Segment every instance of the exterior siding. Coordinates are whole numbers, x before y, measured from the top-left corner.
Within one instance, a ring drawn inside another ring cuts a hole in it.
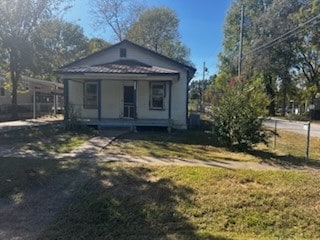
[[[109,81],[102,81],[102,118],[111,118],[111,119],[123,117],[123,86],[133,86],[133,81],[119,81],[115,80],[113,81],[107,80]],[[146,119],[168,119],[168,103],[169,105],[168,97],[168,93],[166,94],[165,103],[165,110],[149,110],[149,81],[137,81],[137,118]]]
[[[82,118],[98,118],[98,110],[96,109],[88,109],[84,108],[83,104],[84,90],[83,88],[84,86],[83,82],[73,81],[69,81],[69,103],[73,108],[74,113],[78,115]]]
[[[102,118],[121,118],[122,116],[121,105],[123,104],[123,100],[121,91],[122,87],[122,82],[120,81],[108,81],[102,80],[102,94],[101,98],[102,102]]]
[[[186,80],[184,81],[181,79],[187,79],[187,77],[186,73],[182,72],[180,76],[181,80],[176,82],[173,82],[172,87],[172,119],[174,123],[174,127],[177,128],[181,129],[185,129],[187,128],[186,121],[186,107],[185,107],[187,103],[186,101],[187,85]]]
[[[168,108],[169,101],[168,92],[168,84],[166,84],[165,108],[164,110],[151,110],[149,107],[149,101],[150,95],[149,82],[147,81],[138,81],[137,88],[137,114],[138,118],[155,119],[167,119],[168,117]]]

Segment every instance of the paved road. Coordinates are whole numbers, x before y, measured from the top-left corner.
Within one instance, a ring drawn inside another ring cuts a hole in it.
[[[272,118],[270,119],[265,120],[264,124],[269,127],[274,128],[275,124],[275,121],[277,121],[277,128],[280,129],[287,131],[295,132],[301,134],[307,134],[307,129],[303,126],[308,123],[307,122],[303,122],[291,121],[279,119]],[[316,137],[320,137],[320,125],[318,124],[313,124],[312,122],[311,126],[310,133],[311,136]]]

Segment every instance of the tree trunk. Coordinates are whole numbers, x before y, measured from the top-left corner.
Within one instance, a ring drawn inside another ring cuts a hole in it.
[[[19,74],[17,70],[15,54],[11,50],[10,57],[10,70],[12,86],[12,100],[11,105],[12,103],[11,110],[11,119],[13,120],[17,120],[18,118],[18,113],[17,98],[17,94],[18,84]]]
[[[290,77],[288,76],[284,76],[282,79],[283,83],[282,84],[282,111],[281,115],[284,116],[285,116],[286,112],[287,102],[287,96],[289,84],[290,80]]]
[[[276,96],[274,88],[273,79],[271,75],[268,75],[264,78],[266,78],[266,91],[269,98],[270,99],[270,103],[268,107],[269,112],[269,116],[275,116],[276,111],[275,110],[276,105],[275,102],[275,96]]]

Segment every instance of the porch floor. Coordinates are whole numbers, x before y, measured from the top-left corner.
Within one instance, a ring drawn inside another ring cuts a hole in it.
[[[129,119],[131,118],[125,119],[126,118],[122,119],[100,119],[102,120],[96,119],[81,119],[80,122],[84,124],[93,126],[112,127],[135,127],[142,126],[149,127],[147,126],[162,127],[171,127],[172,125],[172,120],[166,119]]]

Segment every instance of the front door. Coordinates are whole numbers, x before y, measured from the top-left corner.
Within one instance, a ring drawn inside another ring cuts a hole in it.
[[[124,111],[123,109],[124,117],[127,118],[134,118],[134,87],[132,86],[124,86]]]

